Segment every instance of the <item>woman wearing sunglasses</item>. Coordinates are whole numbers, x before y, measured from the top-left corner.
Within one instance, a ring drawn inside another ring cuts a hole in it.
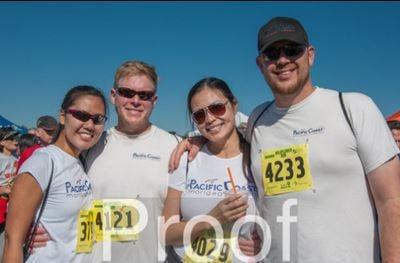
[[[196,262],[200,260],[209,260],[219,262],[239,262],[232,250],[238,252],[237,248],[231,248],[230,238],[237,238],[238,233],[231,233],[232,226],[235,221],[247,214],[255,214],[256,210],[253,196],[256,196],[256,188],[249,175],[246,163],[248,145],[235,128],[235,115],[238,107],[236,99],[227,85],[224,81],[216,78],[205,78],[196,83],[190,91],[187,100],[188,109],[192,119],[202,135],[208,140],[194,160],[189,163],[186,156],[182,158],[179,167],[171,176],[167,195],[164,206],[163,215],[166,221],[174,216],[179,219],[177,223],[171,224],[166,230],[166,245],[173,245],[173,250],[169,249],[167,262]],[[183,244],[184,230],[190,220],[197,216],[204,221],[195,225],[191,232],[192,252],[185,251]],[[216,247],[215,232],[208,216],[215,218],[217,223],[222,226],[224,235],[223,243],[220,247]],[[251,236],[251,228],[241,229],[240,234]],[[242,253],[254,255],[254,247]]]
[[[30,262],[88,262],[90,254],[78,253],[77,243],[82,241],[78,235],[78,228],[81,224],[80,210],[86,208],[91,201],[92,191],[89,179],[78,157],[81,152],[93,146],[99,139],[102,133],[106,119],[106,101],[102,93],[94,87],[88,86],[77,86],[68,91],[61,106],[60,115],[60,128],[54,144],[37,150],[33,154],[21,167],[13,188],[10,200],[6,229],[6,235],[3,258],[3,262],[23,262],[23,245],[30,231],[32,221],[37,223],[36,217],[52,238],[45,247],[36,248],[34,253],[26,260]]]

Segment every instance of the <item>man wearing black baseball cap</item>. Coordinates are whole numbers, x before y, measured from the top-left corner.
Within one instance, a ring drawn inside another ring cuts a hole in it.
[[[316,52],[309,42],[307,34],[300,22],[295,19],[286,17],[275,17],[259,29],[257,64],[266,81],[272,90],[275,100],[261,104],[253,111],[249,119],[247,139],[251,144],[251,167],[259,192],[261,216],[270,224],[272,236],[271,250],[267,256],[268,262],[279,262],[286,261],[304,263],[337,262],[360,262],[365,263],[380,262],[381,258],[386,262],[400,262],[400,162],[397,156],[398,150],[381,113],[370,98],[360,93],[340,93],[334,90],[317,87],[312,84],[310,74]],[[380,231],[378,235],[378,222]]]
[[[37,126],[37,135],[40,139],[41,140],[41,144],[45,146],[49,145],[52,141],[54,137],[58,127],[58,123],[56,119],[55,118],[51,116],[46,115],[38,118],[36,126]]]
[[[259,52],[263,52],[268,47],[275,42],[283,40],[291,41],[299,44],[309,46],[308,38],[307,34],[300,22],[295,19],[286,17],[276,17],[271,20],[264,26],[259,30],[258,41],[258,46]]]

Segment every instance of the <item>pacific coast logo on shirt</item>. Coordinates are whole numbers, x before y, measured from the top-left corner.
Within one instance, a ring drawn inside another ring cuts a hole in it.
[[[192,179],[187,183],[187,188],[189,192],[194,192],[194,191],[198,194],[199,194],[203,191],[208,192],[206,191],[215,192],[220,192],[221,194],[227,191],[231,191],[232,189],[232,185],[230,181],[225,181],[222,183],[214,183],[219,179],[209,179],[203,182],[204,183],[199,183],[196,179]],[[255,193],[256,189],[255,185],[253,184],[250,184],[246,185],[236,185],[236,190],[243,190]]]
[[[134,152],[132,155],[133,159],[152,160],[156,161],[161,160],[161,157],[159,156],[154,155],[150,153],[140,153]]]
[[[81,195],[85,196],[92,192],[92,188],[90,182],[87,180],[82,180],[80,179],[75,182],[71,182],[69,181],[65,182],[66,195],[70,197],[83,196]]]
[[[293,130],[293,137],[300,136],[304,136],[311,135],[320,134],[325,132],[325,127],[321,126],[321,127],[314,128],[310,128],[298,129]]]

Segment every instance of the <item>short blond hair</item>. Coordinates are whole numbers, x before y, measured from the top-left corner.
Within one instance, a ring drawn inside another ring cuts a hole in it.
[[[114,79],[114,87],[117,87],[117,83],[120,79],[133,76],[142,75],[147,76],[153,83],[155,87],[155,89],[157,89],[158,79],[158,77],[154,66],[153,66],[141,61],[126,61],[118,68],[115,74]]]

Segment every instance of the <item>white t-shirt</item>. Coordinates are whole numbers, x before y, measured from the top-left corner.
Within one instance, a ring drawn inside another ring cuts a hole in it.
[[[94,199],[101,199],[111,198],[132,199],[136,198],[146,206],[149,221],[145,229],[139,233],[139,240],[134,242],[112,242],[111,255],[111,262],[157,262],[158,233],[157,228],[157,219],[161,214],[168,187],[168,163],[171,152],[177,144],[177,140],[173,135],[153,125],[149,130],[140,135],[125,135],[114,128],[110,128],[95,147],[89,150],[86,162],[88,171],[93,187]],[[95,244],[92,252],[93,256],[92,262],[100,262],[104,259],[102,249],[103,243],[99,242]]]
[[[17,159],[13,156],[11,155],[9,156],[2,153],[0,153],[0,185],[3,186],[7,185],[10,181],[12,181],[16,174]]]
[[[375,210],[373,200],[368,188],[366,174],[383,164],[397,154],[398,150],[384,119],[379,110],[370,98],[360,93],[344,93],[343,96],[349,118],[355,133],[355,138],[340,106],[338,92],[329,89],[317,88],[309,97],[297,104],[284,109],[273,104],[256,123],[251,143],[252,169],[259,192],[260,202],[259,206],[260,212],[270,225],[272,233],[272,244],[266,262],[282,262],[282,223],[277,223],[278,216],[282,216],[283,203],[291,198],[297,200],[297,205],[293,205],[290,211],[292,218],[296,216],[298,221],[290,224],[290,254],[292,261],[300,263],[318,263],[322,262],[343,263],[366,263],[379,262],[379,243]],[[311,189],[295,192],[272,195],[264,194],[263,178],[269,179],[270,174],[262,170],[262,152],[302,144],[307,145],[310,171],[313,182]],[[268,103],[264,103],[255,109],[250,118],[249,127],[252,127],[255,120]]]
[[[212,210],[221,200],[225,198],[224,194],[231,191],[233,188],[229,178],[227,169],[229,166],[236,185],[236,189],[248,192],[249,199],[249,207],[247,211],[247,215],[256,215],[256,210],[254,198],[257,194],[255,184],[247,179],[243,171],[242,161],[243,155],[241,154],[231,158],[220,158],[214,155],[209,150],[205,145],[193,161],[189,163],[187,175],[186,173],[187,167],[187,155],[182,156],[178,169],[170,176],[169,187],[182,192],[181,201],[181,212],[183,221],[187,221],[196,216],[206,214]],[[175,247],[174,248],[178,255],[182,258],[185,252],[183,246]],[[247,228],[242,230],[249,232],[251,228]],[[240,262],[235,257],[233,262]],[[240,234],[249,235],[249,233],[241,233]]]
[[[90,258],[89,254],[79,253],[75,253],[76,248],[77,230],[77,222],[80,209],[85,208],[89,205],[92,197],[92,191],[89,179],[83,169],[81,162],[76,158],[68,154],[53,144],[36,150],[33,154],[20,168],[20,173],[29,173],[36,179],[44,194],[48,186],[51,175],[51,159],[54,163],[53,176],[48,197],[41,217],[40,222],[50,235],[51,240],[47,242],[46,247],[35,248],[35,252],[28,258],[28,262],[87,262]]]

